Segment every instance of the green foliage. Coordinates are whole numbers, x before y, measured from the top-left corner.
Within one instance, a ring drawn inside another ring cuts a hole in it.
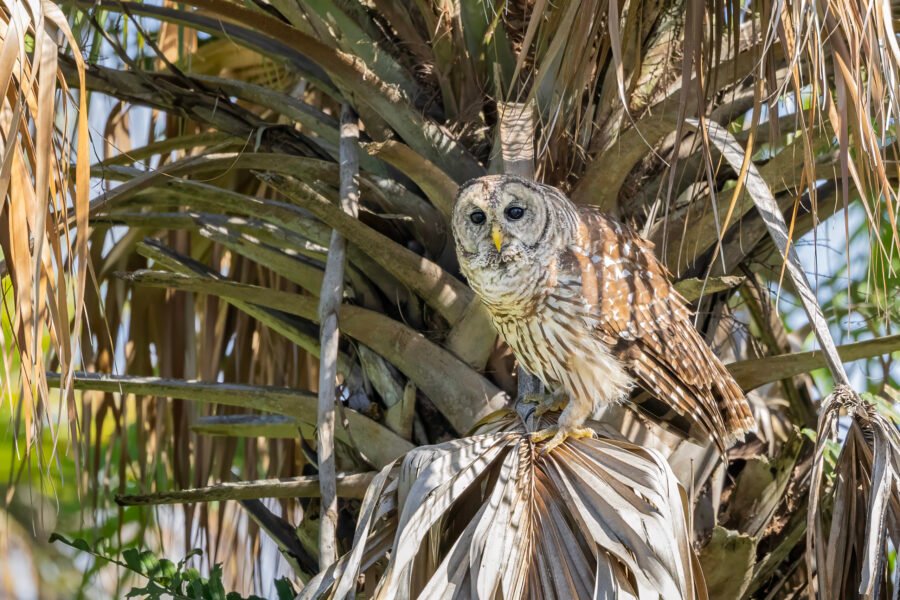
[[[236,592],[226,592],[222,580],[222,565],[218,563],[211,567],[209,577],[203,577],[197,569],[187,566],[188,561],[203,554],[202,550],[194,549],[176,563],[168,559],[157,557],[152,551],[127,548],[121,552],[121,560],[96,548],[92,548],[88,542],[79,538],[71,540],[55,532],[50,538],[50,542],[59,542],[74,549],[91,555],[101,563],[111,563],[147,580],[143,587],[132,587],[124,597],[129,598],[139,598],[147,600],[160,600],[171,597],[177,600],[264,600],[256,595],[245,597]],[[292,585],[285,577],[274,582],[280,600],[291,600],[296,593]]]

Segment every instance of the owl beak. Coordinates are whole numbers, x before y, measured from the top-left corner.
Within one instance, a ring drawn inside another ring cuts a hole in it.
[[[501,250],[503,240],[502,234],[499,227],[495,226],[492,229],[492,238],[495,246],[499,253]]]

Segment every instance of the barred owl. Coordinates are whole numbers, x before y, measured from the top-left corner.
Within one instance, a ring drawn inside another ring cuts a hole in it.
[[[568,438],[593,435],[583,424],[599,405],[628,400],[634,388],[641,388],[649,412],[695,439],[713,441],[723,452],[756,426],[742,391],[693,326],[684,299],[671,287],[666,271],[653,254],[652,245],[630,229],[590,207],[576,206],[556,189],[513,176],[495,175],[474,179],[460,188],[452,219],[460,269],[488,309],[496,327],[523,366],[538,377],[557,398],[540,409],[563,408],[557,426],[534,433],[535,442],[547,441],[543,452],[548,452]]]

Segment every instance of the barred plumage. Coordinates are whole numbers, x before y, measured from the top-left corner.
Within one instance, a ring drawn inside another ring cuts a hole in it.
[[[666,271],[653,254],[652,245],[627,228],[592,208],[575,206],[557,190],[510,176],[487,176],[462,186],[452,220],[461,269],[489,310],[501,336],[510,345],[520,362],[553,390],[569,399],[548,449],[570,436],[589,434],[581,426],[599,404],[626,400],[635,386],[646,390],[644,408],[656,418],[669,421],[692,437],[712,439],[723,451],[754,428],[754,420],[742,391],[693,326],[685,302],[671,286]]]

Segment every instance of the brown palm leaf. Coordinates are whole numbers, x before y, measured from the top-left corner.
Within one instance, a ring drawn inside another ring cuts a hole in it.
[[[27,441],[23,446],[29,459],[47,426],[51,431],[55,452],[59,433],[48,409],[49,393],[43,373],[45,369],[43,343],[46,338],[64,373],[63,397],[68,407],[70,432],[74,440],[80,438],[72,381],[83,317],[88,262],[89,158],[87,108],[83,58],[63,12],[54,4],[2,0],[0,14],[0,87],[3,99],[0,112],[0,279],[9,276],[10,288],[3,287],[1,304],[10,317],[10,340],[0,332],[3,357],[0,377],[4,398],[17,399]],[[77,109],[59,67],[58,57],[66,43],[76,69],[72,84],[78,88]],[[53,461],[37,452],[40,470],[46,472]],[[14,353],[22,360],[12,373]],[[69,206],[73,209],[71,223],[66,217]]]
[[[813,469],[807,530],[808,549],[806,556],[809,573],[816,572],[819,598],[880,598],[897,597],[899,571],[896,563],[892,568],[888,560],[889,549],[900,547],[900,433],[895,425],[876,410],[874,405],[844,386],[840,386],[824,401],[819,420],[815,465]],[[823,489],[824,472],[828,466],[824,458],[827,447],[838,440],[838,422],[843,411],[850,422],[838,456],[830,489]]]

